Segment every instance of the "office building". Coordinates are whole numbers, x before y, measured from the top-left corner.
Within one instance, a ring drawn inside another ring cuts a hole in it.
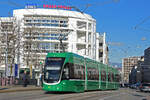
[[[124,83],[128,83],[129,81],[129,75],[131,72],[132,68],[133,68],[138,65],[138,61],[139,61],[141,57],[129,57],[127,58],[123,58],[122,63],[122,71],[123,79],[122,79]]]
[[[12,59],[8,60],[5,60],[6,56],[6,54],[13,54],[12,58],[14,57],[13,63],[15,63],[19,64],[20,68],[25,68],[40,69],[41,71],[41,66],[43,66],[45,57],[48,52],[72,52],[104,63],[104,64],[108,64],[108,47],[106,44],[105,35],[107,34],[103,33],[101,34],[96,32],[96,20],[91,16],[87,14],[75,11],[56,9],[35,8],[31,9],[25,8],[27,9],[21,9],[13,10],[13,16],[11,17],[1,17],[1,35],[6,36],[4,34],[8,33],[7,29],[3,27],[4,23],[11,22],[11,30],[14,36],[16,41],[11,42],[9,43],[14,43],[15,46],[8,50],[15,52],[8,53],[10,52],[5,53],[5,52],[1,53],[4,54],[3,58],[3,62],[1,62],[1,66],[4,67],[6,63],[6,61],[11,64],[12,63]],[[2,42],[0,43],[4,44],[7,42]],[[5,51],[6,50],[6,46],[4,46]],[[6,32],[2,32],[3,29]]]

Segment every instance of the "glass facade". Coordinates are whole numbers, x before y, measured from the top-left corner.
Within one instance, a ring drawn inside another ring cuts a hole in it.
[[[64,20],[57,20],[53,19],[55,20],[51,19],[52,20],[48,19],[35,19],[37,20],[33,19],[35,20],[30,19],[26,19],[28,20],[25,20],[25,26],[44,26],[57,27],[68,27],[68,23],[67,25],[68,21]]]
[[[61,36],[65,36],[64,35],[60,33],[55,34],[55,33],[48,34],[50,33],[43,33],[39,35],[42,35],[36,38],[39,40],[59,40],[60,35]],[[68,40],[68,38],[66,37],[64,37],[63,41],[64,40]]]

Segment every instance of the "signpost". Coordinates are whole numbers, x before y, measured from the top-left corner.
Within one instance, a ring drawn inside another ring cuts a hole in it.
[[[32,65],[30,65],[30,77],[32,80]]]

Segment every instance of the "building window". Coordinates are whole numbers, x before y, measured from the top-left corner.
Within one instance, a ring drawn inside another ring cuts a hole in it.
[[[47,19],[42,20],[40,19],[34,20],[28,19],[30,20],[25,20],[25,25],[28,26],[45,26],[58,27],[68,27],[67,22],[68,24],[68,21],[64,21],[60,20],[62,21],[56,20],[47,20],[49,19],[45,20]],[[51,22],[51,23],[50,24],[50,22]],[[59,24],[59,22],[60,22],[60,23]]]
[[[103,57],[103,52],[99,52],[99,57]]]
[[[103,46],[103,43],[99,43],[99,46]]]

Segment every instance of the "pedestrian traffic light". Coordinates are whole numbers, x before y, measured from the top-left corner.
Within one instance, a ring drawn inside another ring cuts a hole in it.
[[[42,64],[42,62],[39,63]]]

